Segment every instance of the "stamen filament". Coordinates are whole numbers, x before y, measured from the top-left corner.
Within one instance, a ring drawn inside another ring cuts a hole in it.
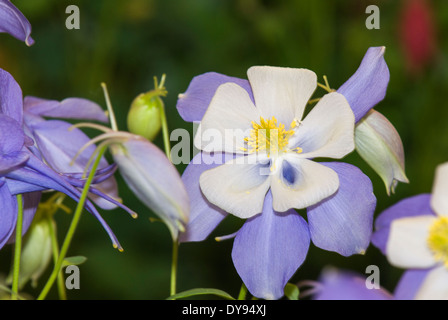
[[[105,126],[98,124],[90,123],[86,122],[82,122],[82,123],[75,124],[71,126],[68,130],[70,131],[74,129],[75,128],[91,128],[96,129],[100,131],[102,131],[106,133],[111,132],[113,132],[113,130]]]
[[[91,145],[103,140],[113,138],[120,138],[124,140],[128,140],[131,135],[130,133],[122,132],[109,132],[100,135],[92,139],[83,146],[80,149],[74,157],[69,165],[73,165],[79,155]]]
[[[250,132],[248,137],[244,138],[244,142],[246,143],[248,148],[243,147],[239,148],[243,151],[251,153],[263,151],[267,151],[267,156],[270,157],[272,153],[276,153],[284,151],[287,151],[289,139],[295,132],[295,128],[301,124],[299,120],[295,119],[291,122],[289,130],[285,130],[285,125],[278,122],[276,118],[266,119],[260,116],[260,124],[258,124],[254,121],[251,122],[253,128]],[[294,148],[298,150],[301,149]]]
[[[115,116],[110,99],[107,88],[106,84],[104,82],[100,84],[102,86],[105,97],[106,103],[108,110],[110,120],[112,129],[114,131],[118,131],[118,127],[117,125]]]

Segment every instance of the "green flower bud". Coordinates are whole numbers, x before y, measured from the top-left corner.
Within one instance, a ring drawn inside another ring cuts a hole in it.
[[[164,103],[161,97],[166,96],[167,92],[164,86],[165,76],[163,76],[159,86],[157,79],[154,77],[155,85],[155,89],[137,96],[132,103],[127,118],[128,129],[131,133],[142,136],[150,141],[151,141],[156,137],[162,126],[162,121],[161,117],[164,109]]]
[[[35,287],[39,278],[47,268],[51,262],[52,252],[50,229],[49,223],[55,223],[48,217],[36,217],[33,222],[24,239],[24,245],[22,249],[19,279],[19,289],[23,288],[27,282],[31,280],[32,287]],[[12,278],[12,270],[11,273],[8,277],[7,282],[11,284]]]
[[[161,128],[161,110],[164,106],[159,94],[154,90],[147,93],[138,95],[132,103],[128,114],[127,123],[129,132],[142,136],[151,141],[156,137]]]

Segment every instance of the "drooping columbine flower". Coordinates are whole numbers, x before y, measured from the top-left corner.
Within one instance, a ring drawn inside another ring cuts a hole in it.
[[[2,201],[0,202],[2,219],[9,222],[3,225],[0,236],[0,245],[3,246],[9,239],[14,229],[17,216],[17,204],[14,195],[21,194],[31,195],[27,199],[29,210],[25,211],[24,233],[30,224],[35,212],[38,202],[32,200],[40,197],[39,192],[45,190],[56,190],[66,194],[76,201],[79,201],[81,194],[80,188],[84,187],[84,181],[76,176],[76,172],[67,176],[55,171],[47,165],[29,149],[33,144],[32,139],[23,133],[23,103],[22,92],[19,85],[9,73],[0,69],[0,121],[3,128],[0,138],[0,156],[3,160],[0,171],[0,180]],[[122,249],[115,235],[91,202],[87,201],[84,207],[99,220],[109,235],[115,247]],[[94,180],[99,183],[108,178],[111,168],[106,168]],[[95,192],[107,200],[124,208],[133,215],[134,213],[114,200],[92,188],[90,192]]]
[[[229,211],[244,218],[250,217],[236,234],[232,255],[234,265],[251,293],[259,298],[276,299],[281,297],[285,285],[305,259],[310,239],[320,248],[337,252],[345,256],[364,252],[370,241],[374,208],[376,204],[370,180],[356,167],[343,163],[317,163],[305,158],[323,156],[342,157],[353,149],[353,138],[354,116],[344,97],[336,93],[326,94],[301,123],[303,110],[315,88],[316,78],[312,71],[304,70],[262,67],[253,69],[248,81],[213,73],[208,73],[194,78],[185,94],[180,95],[177,107],[184,120],[201,122],[198,132],[205,132],[203,119],[208,119],[205,127],[216,128],[225,135],[225,129],[235,129],[244,124],[248,127],[248,136],[244,136],[239,140],[224,140],[223,149],[218,149],[220,143],[202,146],[201,140],[197,145],[213,153],[203,151],[190,162],[182,177],[189,193],[191,201],[191,213],[186,232],[181,234],[180,241],[203,241],[227,215]],[[308,224],[291,208],[308,207]],[[233,165],[236,171],[211,178],[209,172],[221,173]],[[322,123],[315,125],[322,110],[328,110],[327,116]],[[352,98],[358,101],[365,101],[356,89],[352,89]],[[238,164],[241,159],[255,159],[264,161],[255,161]],[[336,103],[333,110],[328,104],[333,98]],[[319,181],[318,177],[326,173],[328,178]],[[366,90],[365,86],[358,84],[358,90]],[[220,192],[229,199],[219,199]],[[279,190],[284,190],[289,197],[285,197]],[[237,97],[244,103],[234,103]],[[338,146],[345,138],[346,145]],[[373,90],[380,87],[366,87]],[[302,184],[304,192],[298,187]]]
[[[68,98],[61,101],[50,100],[34,97],[27,96],[24,100],[24,129],[30,137],[34,140],[35,144],[29,148],[34,154],[45,161],[48,165],[56,171],[63,174],[72,174],[78,172],[84,172],[88,162],[95,150],[94,146],[88,148],[73,161],[74,158],[80,148],[91,140],[90,138],[78,128],[74,128],[72,124],[59,119],[91,120],[105,123],[108,122],[108,117],[102,108],[97,104],[89,100],[80,98]],[[115,178],[112,174],[108,179],[94,186],[94,188],[103,194],[119,202],[117,183]],[[116,204],[107,200],[100,196],[90,194],[89,196],[97,205],[103,209],[110,210],[116,208]],[[99,169],[107,168],[109,165],[103,156],[99,165]],[[44,117],[54,118],[58,119],[46,120]],[[69,145],[66,141],[70,141]]]
[[[84,172],[88,161],[95,150],[94,145],[87,149],[75,161],[71,161],[77,152],[90,138],[77,128],[72,128],[72,124],[59,120],[45,120],[45,117],[55,118],[92,120],[106,123],[109,119],[99,105],[86,99],[78,98],[69,98],[59,101],[50,100],[34,97],[23,97],[20,87],[10,74],[4,70],[0,70],[0,93],[3,98],[2,105],[2,113],[8,115],[21,124],[26,136],[27,148],[36,156],[58,173],[72,175],[78,172]],[[89,197],[102,209],[111,210],[121,205],[118,195],[118,190],[115,178],[111,174],[110,177],[93,186]],[[110,166],[103,157],[98,167],[102,170]]]
[[[415,295],[415,299],[448,299],[448,203],[446,195],[448,191],[448,162],[437,167],[432,194],[422,194],[403,200],[381,213],[375,223],[376,230],[372,238],[372,243],[380,249],[387,257],[390,263],[397,267],[408,269],[423,270],[425,275],[418,290]]]
[[[127,185],[137,197],[143,203],[162,219],[167,226],[174,241],[178,239],[179,231],[183,231],[188,220],[189,214],[189,202],[188,195],[179,173],[164,153],[151,142],[140,136],[125,132],[112,130],[106,127],[102,127],[105,133],[95,138],[86,144],[81,150],[90,146],[93,142],[100,141],[102,146],[109,146],[112,155],[120,173]]]
[[[100,142],[98,148],[108,146],[120,173],[127,185],[140,201],[155,213],[167,226],[174,241],[178,241],[179,231],[184,231],[189,218],[190,206],[188,195],[179,173],[169,159],[158,147],[142,136],[123,131],[119,131],[117,127],[105,85],[103,85],[110,115],[112,129],[101,125],[93,125],[94,128],[104,131],[104,133],[89,141],[78,151],[77,155],[81,153],[95,143]],[[88,123],[83,123],[79,125],[88,127],[92,125]],[[163,85],[163,80],[161,85],[160,89]]]
[[[0,125],[1,129],[9,134],[2,134],[0,141],[0,157],[2,162],[0,172],[0,184],[2,201],[0,203],[2,224],[0,232],[0,249],[9,240],[15,228],[17,216],[17,202],[14,195],[21,194],[33,194],[45,190],[55,190],[65,193],[76,201],[80,201],[81,193],[76,187],[83,187],[82,181],[74,183],[74,179],[70,179],[54,171],[43,163],[41,160],[28,151],[24,143],[24,135],[18,123],[14,120],[4,115],[0,115]],[[112,231],[96,209],[88,200],[86,203],[86,209],[92,213],[98,219],[110,236],[114,246],[120,249],[122,248]],[[33,218],[38,202],[29,201],[33,204],[25,214],[24,233],[27,230]]]
[[[4,32],[8,33],[17,39],[25,42],[29,46],[34,45],[34,40],[30,37],[31,31],[31,25],[24,15],[20,11],[17,7],[16,7],[8,0],[0,0],[0,32]]]

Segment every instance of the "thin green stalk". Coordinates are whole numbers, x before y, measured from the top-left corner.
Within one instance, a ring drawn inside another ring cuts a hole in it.
[[[17,300],[18,298],[19,276],[20,274],[20,262],[21,258],[22,240],[23,213],[23,199],[20,193],[17,197],[18,209],[16,229],[15,249],[14,254],[13,276],[12,285],[12,289],[11,300]]]
[[[171,162],[171,152],[170,141],[168,125],[166,116],[164,104],[163,106],[163,103],[160,111],[160,115],[162,123],[162,129],[164,146],[166,155]]]
[[[238,297],[238,300],[245,300],[247,295],[248,290],[244,283],[243,283],[240,290]]]
[[[177,273],[178,255],[178,249],[179,245],[177,239],[176,239],[174,240],[173,241],[172,259],[171,272],[171,281],[170,292],[170,296],[176,294]]]
[[[58,243],[56,232],[52,218],[48,217],[47,218],[47,222],[49,227],[51,240],[53,255],[54,264],[56,264],[58,259],[59,246]],[[58,288],[59,296],[61,300],[66,300],[67,298],[64,281],[62,272],[59,272],[57,280],[57,284]]]
[[[47,295],[58,276],[61,270],[63,262],[65,258],[78,224],[80,219],[89,190],[96,170],[105,151],[106,151],[107,147],[103,147],[99,152],[96,160],[92,167],[89,175],[82,192],[80,199],[78,203],[70,226],[67,232],[65,239],[63,243],[55,266],[52,273],[49,278],[46,284],[37,299],[41,300],[45,299]]]
[[[171,272],[170,291],[170,295],[176,294],[177,273],[178,261],[178,250],[179,244],[177,239],[173,239],[172,256]],[[162,128],[164,147],[167,158],[171,161],[171,150],[169,132],[164,103],[162,106],[160,112],[160,117],[162,124]],[[157,83],[157,79],[155,77],[155,87],[160,89],[164,88],[165,76],[163,74],[160,85]]]

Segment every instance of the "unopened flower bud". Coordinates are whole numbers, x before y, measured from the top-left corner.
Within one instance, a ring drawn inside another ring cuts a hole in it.
[[[162,92],[157,89],[147,93],[141,94],[135,98],[131,105],[128,115],[127,122],[129,132],[142,136],[151,141],[156,137],[161,128],[161,110],[164,106],[161,98]]]
[[[405,173],[404,151],[401,139],[395,128],[388,119],[372,108],[367,115],[357,124],[355,131],[355,137],[356,149],[359,154],[379,175],[385,183],[387,194],[394,193],[398,182],[408,183],[409,181]]]
[[[24,244],[21,255],[21,260],[19,280],[19,288],[23,288],[30,280],[33,287],[37,286],[37,281],[47,268],[51,262],[52,252],[50,229],[49,223],[53,223],[53,221],[49,221],[50,218],[43,215],[36,214],[36,217],[33,222],[24,239]],[[8,283],[12,281],[12,271],[7,280]]]

